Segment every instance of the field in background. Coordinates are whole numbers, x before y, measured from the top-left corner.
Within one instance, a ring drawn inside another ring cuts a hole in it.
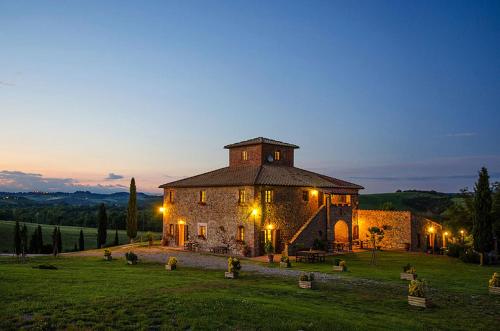
[[[60,226],[62,238],[63,251],[70,251],[74,249],[75,242],[78,245],[79,234],[81,229],[83,229],[85,242],[85,249],[91,249],[96,248],[97,228],[92,228],[65,226]],[[11,221],[0,221],[0,253],[9,253],[13,252],[13,237],[15,222]],[[41,224],[44,244],[52,244],[52,234],[54,227],[54,225]],[[38,225],[34,223],[20,223],[20,225],[26,224],[28,231],[28,240],[30,240],[31,236]],[[120,244],[125,244],[129,241],[125,230],[119,230],[118,232]],[[107,230],[107,244],[114,244],[115,230]],[[154,233],[155,239],[161,238],[161,233]],[[146,233],[138,232],[138,236],[144,235]]]

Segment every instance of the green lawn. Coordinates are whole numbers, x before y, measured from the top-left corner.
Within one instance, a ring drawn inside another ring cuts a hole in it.
[[[224,280],[222,271],[200,270],[180,267],[174,272],[166,272],[162,264],[140,263],[135,266],[127,266],[123,260],[104,261],[100,258],[64,257],[40,257],[32,259],[26,264],[16,264],[14,258],[0,258],[0,329],[4,330],[35,327],[49,329],[162,329],[277,330],[416,330],[433,329],[470,330],[475,329],[494,330],[499,323],[500,298],[488,296],[485,291],[473,296],[460,294],[453,291],[436,291],[431,295],[436,307],[425,310],[408,306],[406,299],[406,283],[392,280],[376,282],[354,282],[350,279],[341,279],[322,284],[315,290],[302,290],[297,287],[297,281],[292,278],[277,278],[245,273],[237,280]],[[31,268],[41,263],[53,263],[59,270],[43,270]],[[388,270],[385,276],[375,274],[375,278],[390,279]],[[351,259],[354,272],[355,259]]]
[[[78,244],[80,230],[83,229],[85,242],[85,249],[91,249],[96,248],[97,228],[86,228],[67,226],[60,226],[63,246],[63,251],[69,251],[74,249],[75,243]],[[0,253],[10,253],[14,251],[13,237],[15,222],[9,221],[0,221]],[[54,225],[41,224],[44,244],[52,244],[52,234],[54,227]],[[26,224],[28,231],[28,240],[30,240],[31,236],[38,225],[34,223],[20,223],[20,225]],[[128,238],[125,230],[118,230],[120,244],[124,244],[128,242]],[[114,242],[115,230],[108,230],[107,241],[108,245]],[[161,236],[161,234],[155,233],[155,238]],[[139,232],[138,236],[144,233]]]
[[[384,281],[396,284],[405,284],[404,280],[399,280],[399,274],[402,270],[403,265],[409,263],[416,267],[418,276],[426,280],[431,288],[458,293],[475,294],[484,294],[490,277],[495,272],[500,272],[500,266],[482,266],[471,264],[467,264],[458,259],[440,255],[430,255],[422,253],[415,253],[383,251],[377,253],[377,265],[370,265],[371,252],[365,252],[335,256],[346,261],[348,268],[348,272],[340,273],[332,271],[333,258],[329,256],[323,264],[294,263],[291,257],[293,268],[310,271],[317,271],[338,274],[343,277],[350,278],[364,278]]]

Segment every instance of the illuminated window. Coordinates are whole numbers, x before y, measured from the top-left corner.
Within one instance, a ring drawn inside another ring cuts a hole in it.
[[[281,159],[281,155],[280,151],[275,151],[274,155],[274,159],[277,161],[279,161]]]
[[[332,205],[346,205],[350,206],[351,204],[351,196],[349,195],[335,195],[335,194],[331,196],[331,201]]]
[[[241,205],[242,204],[246,202],[246,196],[245,191],[244,189],[240,189],[239,192],[239,196],[238,201]]]
[[[174,201],[174,191],[170,190],[168,193],[168,202],[173,203]]]
[[[175,225],[174,224],[170,224],[169,227],[169,234],[173,236],[174,234]]]
[[[241,157],[243,161],[247,161],[248,159],[248,152],[246,151],[242,151],[241,156]]]
[[[205,204],[206,202],[206,191],[200,191],[199,194],[199,201],[201,204]]]
[[[237,240],[240,241],[244,241],[244,230],[245,230],[243,226],[238,226],[237,236]]]
[[[206,239],[207,237],[207,224],[205,223],[198,223],[198,237],[201,239]]]
[[[271,190],[266,190],[265,193],[265,202],[268,203],[272,203],[273,201],[273,191]]]
[[[309,201],[309,191],[303,191],[302,193],[303,201],[307,201],[305,202]]]

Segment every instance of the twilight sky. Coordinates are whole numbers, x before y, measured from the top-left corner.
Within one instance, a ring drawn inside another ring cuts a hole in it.
[[[226,144],[260,136],[291,142],[302,147],[296,151],[296,166],[358,183],[366,187],[365,193],[391,192],[397,189],[432,189],[454,193],[464,186],[471,188],[480,167],[487,165],[493,180],[500,180],[500,1],[127,1],[0,1],[0,191],[74,191],[81,188],[101,193],[126,189],[131,176],[135,176],[140,191],[160,193],[159,184],[227,165]]]

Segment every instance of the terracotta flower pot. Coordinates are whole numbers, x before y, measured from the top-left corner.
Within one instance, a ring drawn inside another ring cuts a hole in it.
[[[408,281],[415,280],[417,278],[417,274],[407,273],[404,272],[400,273],[400,279],[405,280],[410,280]]]
[[[489,293],[495,295],[500,295],[500,287],[498,287],[492,286],[494,287],[489,287]]]
[[[273,263],[274,261],[274,255],[272,254],[268,254],[268,261],[269,263]]]
[[[431,300],[428,298],[422,297],[408,296],[408,302],[410,305],[419,307],[426,308],[430,307],[431,303]]]
[[[299,280],[299,287],[305,289],[312,289],[313,287],[313,282],[311,281],[303,281]]]
[[[225,272],[225,278],[233,279],[238,277],[238,273],[232,272]]]
[[[176,270],[176,265],[172,265],[166,264],[165,267],[165,269],[170,271],[175,270]]]

